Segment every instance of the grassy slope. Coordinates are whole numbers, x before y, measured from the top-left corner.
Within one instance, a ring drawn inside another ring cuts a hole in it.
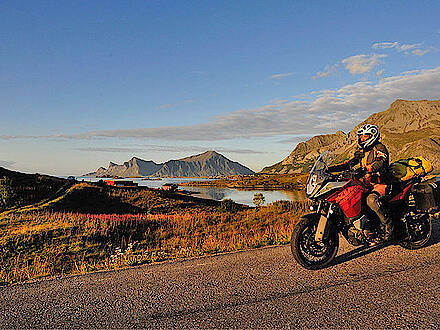
[[[46,175],[34,174],[27,174],[13,171],[0,167],[0,178],[6,178],[10,181],[8,184],[13,193],[14,197],[9,200],[7,205],[3,207],[3,211],[0,207],[0,212],[10,209],[28,205],[36,204],[40,203],[43,204],[64,194],[67,189],[72,186],[72,182],[59,178]]]
[[[139,190],[117,190],[84,183],[71,187],[55,199],[0,214],[0,283],[12,283],[45,276],[84,272],[102,269],[113,269],[132,265],[176,258],[194,256],[288,242],[293,223],[302,213],[306,212],[306,203],[278,202],[272,205],[255,209],[228,202],[223,203],[195,198],[188,196],[145,189]]]

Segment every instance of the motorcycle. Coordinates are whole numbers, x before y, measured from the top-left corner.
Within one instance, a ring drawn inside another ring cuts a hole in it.
[[[291,237],[291,250],[294,258],[302,267],[312,270],[322,269],[331,263],[337,254],[339,246],[339,233],[353,246],[369,245],[380,240],[382,234],[380,222],[377,216],[366,204],[365,198],[372,188],[371,184],[357,176],[355,171],[351,170],[339,175],[331,174],[328,169],[334,158],[332,153],[324,152],[319,157],[310,171],[306,187],[306,197],[312,201],[311,213],[302,216],[296,224]],[[439,201],[435,199],[438,194],[438,184],[425,184],[419,176],[407,181],[391,185],[392,189],[390,193],[380,199],[392,219],[394,226],[394,241],[404,248],[412,250],[421,248],[426,245],[432,234],[432,219],[438,217]]]

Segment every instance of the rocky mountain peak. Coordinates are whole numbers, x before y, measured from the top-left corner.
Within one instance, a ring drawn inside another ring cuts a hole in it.
[[[431,160],[438,173],[440,169],[440,101],[430,101],[426,100],[414,101],[408,101],[399,99],[392,103],[387,110],[372,115],[347,134],[340,131],[334,134],[320,135],[313,137],[307,141],[299,143],[289,156],[277,164],[264,168],[261,172],[274,173],[296,173],[307,172],[316,158],[322,151],[327,150],[334,152],[338,156],[337,160],[347,159],[356,147],[356,132],[361,125],[368,123],[378,125],[381,131],[381,139],[390,152],[391,159],[395,160],[412,156],[424,156]]]
[[[225,159],[227,158],[220,154],[215,151],[210,150],[200,154],[194,155],[180,159],[178,160],[183,161],[193,161],[191,162],[198,161],[206,161],[212,158],[220,157]]]
[[[380,127],[382,132],[403,133],[421,129],[438,127],[440,122],[440,101],[430,101],[426,100],[416,101],[408,101],[399,99],[392,103],[388,110],[371,115],[366,121],[355,127],[355,131],[361,124],[368,123],[374,124]]]
[[[162,164],[157,164],[152,161],[147,161],[134,157],[122,165],[118,165],[111,162],[112,166],[107,169],[101,169],[88,175],[97,175],[101,176],[105,175],[126,177],[127,176],[159,176],[176,177],[180,176],[184,177],[219,176],[225,175],[248,174],[254,173],[253,171],[237,162],[233,162],[215,151],[211,150],[206,152],[177,160],[171,160]]]

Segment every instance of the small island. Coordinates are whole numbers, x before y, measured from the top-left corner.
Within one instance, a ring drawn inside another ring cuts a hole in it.
[[[304,190],[307,174],[268,174],[260,173],[252,175],[236,175],[214,180],[202,181],[193,181],[179,184],[183,186],[206,187],[219,187],[239,189],[249,189],[272,190]]]

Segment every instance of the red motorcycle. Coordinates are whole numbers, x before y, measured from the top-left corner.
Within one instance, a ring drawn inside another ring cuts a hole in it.
[[[315,163],[309,175],[306,188],[306,196],[314,202],[311,207],[312,213],[302,216],[294,228],[291,239],[291,250],[295,259],[302,267],[313,270],[324,268],[332,262],[336,255],[339,247],[339,232],[353,246],[366,245],[381,238],[380,222],[376,214],[366,205],[365,198],[372,188],[370,184],[356,177],[355,172],[350,171],[340,175],[333,175],[328,170],[328,166],[333,162],[333,155],[328,152],[323,152]],[[425,183],[418,177],[405,182],[393,184],[391,192],[381,199],[388,211],[394,224],[394,232],[395,242],[407,249],[417,249],[425,246],[431,237],[432,227],[431,221],[438,214],[439,204],[437,199],[439,186],[435,183],[431,184]]]

